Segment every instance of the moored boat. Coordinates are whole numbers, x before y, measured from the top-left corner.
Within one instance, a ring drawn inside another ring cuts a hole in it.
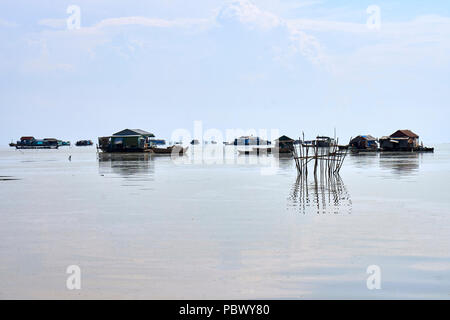
[[[34,137],[30,136],[23,136],[16,144],[12,143],[8,144],[12,147],[14,147],[17,149],[58,149],[59,145],[58,144],[58,140],[54,139],[55,138],[35,139]]]
[[[90,140],[79,140],[81,141],[77,141],[75,145],[78,146],[89,146],[93,145],[93,142]]]
[[[188,148],[189,147],[186,147],[184,148],[178,145],[173,145],[175,146],[171,146],[164,148],[156,147],[154,146],[150,147],[146,150],[145,151],[153,154],[162,155],[181,155],[185,154]]]

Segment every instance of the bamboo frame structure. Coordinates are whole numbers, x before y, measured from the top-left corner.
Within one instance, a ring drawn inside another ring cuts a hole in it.
[[[318,142],[314,140],[312,144],[306,144],[303,139],[299,144],[294,147],[294,158],[298,174],[299,175],[308,175],[308,166],[312,161],[314,164],[314,175],[316,176],[319,170],[321,175],[326,175],[331,176],[339,173],[347,154],[347,150],[341,152],[338,147],[338,140],[325,147],[319,147]]]

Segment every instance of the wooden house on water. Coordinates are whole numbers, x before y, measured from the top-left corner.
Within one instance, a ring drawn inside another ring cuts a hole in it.
[[[295,140],[284,135],[279,138],[275,140],[275,146],[273,147],[261,146],[263,147],[253,147],[252,150],[238,150],[240,155],[263,155],[272,154],[276,156],[279,155],[293,155],[294,149],[294,144]]]
[[[419,136],[410,130],[398,130],[387,137],[383,137],[379,139],[380,145],[381,150],[386,151],[413,151],[418,149],[419,145],[418,140],[419,140]]]
[[[98,148],[105,152],[141,152],[145,151],[148,147],[149,143],[149,138],[155,137],[154,134],[148,132],[140,129],[125,129],[116,133],[111,136],[103,137],[99,137],[98,140],[99,144]]]
[[[295,140],[285,135],[282,136],[275,140],[275,147],[278,148],[280,153],[292,153],[294,150],[294,144]]]
[[[326,136],[318,136],[317,135],[316,140],[313,141],[314,145],[318,146],[319,147],[327,148],[332,146],[336,143],[334,139]]]
[[[235,139],[232,144],[236,146],[239,145],[243,145],[247,146],[252,145],[268,145],[271,143],[270,142],[259,137],[249,136],[242,136],[240,137]]]
[[[350,140],[349,145],[352,150],[363,150],[374,151],[378,150],[378,146],[377,139],[370,135],[360,135]]]

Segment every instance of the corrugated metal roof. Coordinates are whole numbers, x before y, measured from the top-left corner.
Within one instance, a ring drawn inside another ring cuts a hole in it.
[[[154,134],[151,133],[141,129],[125,129],[113,134],[114,136],[127,135],[142,135],[147,136],[154,137]]]
[[[403,130],[398,130],[391,135],[390,137],[395,138],[400,137],[404,137],[404,136],[412,138],[419,138],[419,136],[410,130],[409,129],[405,129]]]
[[[371,141],[376,140],[376,138],[370,135],[362,135],[362,137],[368,140],[373,140]]]
[[[285,135],[282,136],[275,140],[276,141],[280,141],[284,142],[283,141],[285,142],[290,141],[294,141],[293,139]]]

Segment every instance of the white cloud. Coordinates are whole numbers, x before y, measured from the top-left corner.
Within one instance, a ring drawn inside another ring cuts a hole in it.
[[[234,0],[227,3],[215,12],[217,13],[208,18],[199,18],[165,19],[136,16],[111,18],[105,19],[91,26],[83,27],[79,30],[69,31],[65,29],[65,19],[41,19],[38,24],[54,28],[63,28],[58,31],[50,31],[54,33],[60,33],[57,37],[66,37],[69,32],[84,39],[83,35],[89,35],[89,48],[92,54],[96,42],[105,43],[111,38],[111,34],[127,26],[139,26],[147,28],[191,28],[196,30],[212,28],[220,24],[225,25],[229,22],[236,22],[247,28],[268,31],[275,29],[291,43],[287,46],[277,48],[277,55],[280,60],[286,59],[291,60],[296,54],[300,54],[314,64],[322,66],[329,70],[335,70],[336,65],[344,72],[349,66],[386,64],[399,62],[405,64],[417,63],[424,55],[438,62],[450,60],[446,54],[450,46],[450,18],[434,15],[422,16],[410,21],[398,22],[382,22],[381,31],[368,30],[364,20],[360,23],[314,19],[286,19],[272,10],[263,9],[250,0]],[[342,35],[345,46],[336,45]],[[302,6],[316,3],[312,2],[301,2]],[[328,47],[323,44],[334,44]],[[5,23],[0,20],[0,25]],[[349,42],[349,36],[353,37]]]
[[[211,19],[179,19],[169,20],[163,19],[134,16],[135,17],[125,17],[113,18],[105,19],[96,24],[93,28],[99,29],[104,28],[113,27],[117,27],[130,25],[134,25],[148,27],[166,28],[175,27],[197,27],[206,26],[211,24]]]
[[[220,11],[218,15],[218,20],[225,20],[229,19],[232,20],[236,20],[243,24],[244,24],[265,29],[273,28],[281,25],[282,21],[279,17],[270,12],[261,10],[249,0],[236,0],[238,1],[233,1],[224,6]]]
[[[5,20],[0,18],[0,27],[17,27],[18,25],[17,23]]]
[[[363,24],[334,21],[321,20],[305,19],[290,19],[286,23],[290,29],[295,30],[313,31],[322,32],[338,32],[359,33],[363,33],[374,32],[367,28],[365,23]]]
[[[31,73],[38,72],[36,73],[47,72],[52,72],[59,71],[70,72],[74,71],[74,66],[70,64],[57,62],[51,59],[47,45],[46,41],[42,40],[35,44],[40,45],[40,54],[37,58],[26,61],[21,67],[21,71],[25,73]]]
[[[305,57],[311,62],[315,64],[324,64],[328,63],[322,46],[317,38],[303,31],[301,27],[268,11],[262,10],[249,0],[239,0],[231,2],[220,10],[218,17],[218,21],[225,21],[228,19],[236,20],[245,25],[255,28],[259,28],[265,30],[281,27],[286,31],[287,36],[292,42],[290,49],[297,53],[299,53]],[[279,60],[282,55],[278,55]]]
[[[82,26],[80,30],[63,31],[75,34],[89,34],[93,35],[106,30],[128,26],[137,26],[155,28],[197,28],[204,29],[213,27],[219,22],[236,21],[250,28],[257,28],[263,30],[268,30],[279,27],[286,32],[286,36],[292,41],[292,46],[286,49],[304,56],[313,63],[317,64],[324,63],[325,59],[325,55],[322,47],[317,39],[301,30],[299,26],[297,26],[269,11],[261,9],[249,0],[235,0],[227,3],[222,8],[218,10],[218,14],[209,18],[197,19],[176,19],[170,20],[166,19],[142,17],[138,16],[110,18],[102,20],[94,25],[86,27]],[[44,19],[39,21],[39,24],[53,28],[63,28],[65,25],[65,19]]]
[[[214,23],[213,19],[174,19],[172,20],[156,18],[152,18],[137,16],[132,16],[128,17],[121,17],[104,19],[92,26],[84,26],[82,25],[80,29],[71,30],[71,32],[86,33],[91,33],[109,28],[131,26],[135,26],[159,28],[192,28],[197,27],[201,28],[207,27]],[[66,19],[43,19],[38,21],[38,24],[44,26],[57,29],[66,29]]]
[[[42,19],[38,21],[38,24],[44,26],[53,28],[58,29],[65,28],[66,26],[66,19]]]
[[[313,64],[319,64],[323,65],[328,63],[327,58],[321,45],[319,41],[314,37],[297,28],[289,28],[290,34],[290,38],[292,42],[292,48],[297,51],[310,60]]]

